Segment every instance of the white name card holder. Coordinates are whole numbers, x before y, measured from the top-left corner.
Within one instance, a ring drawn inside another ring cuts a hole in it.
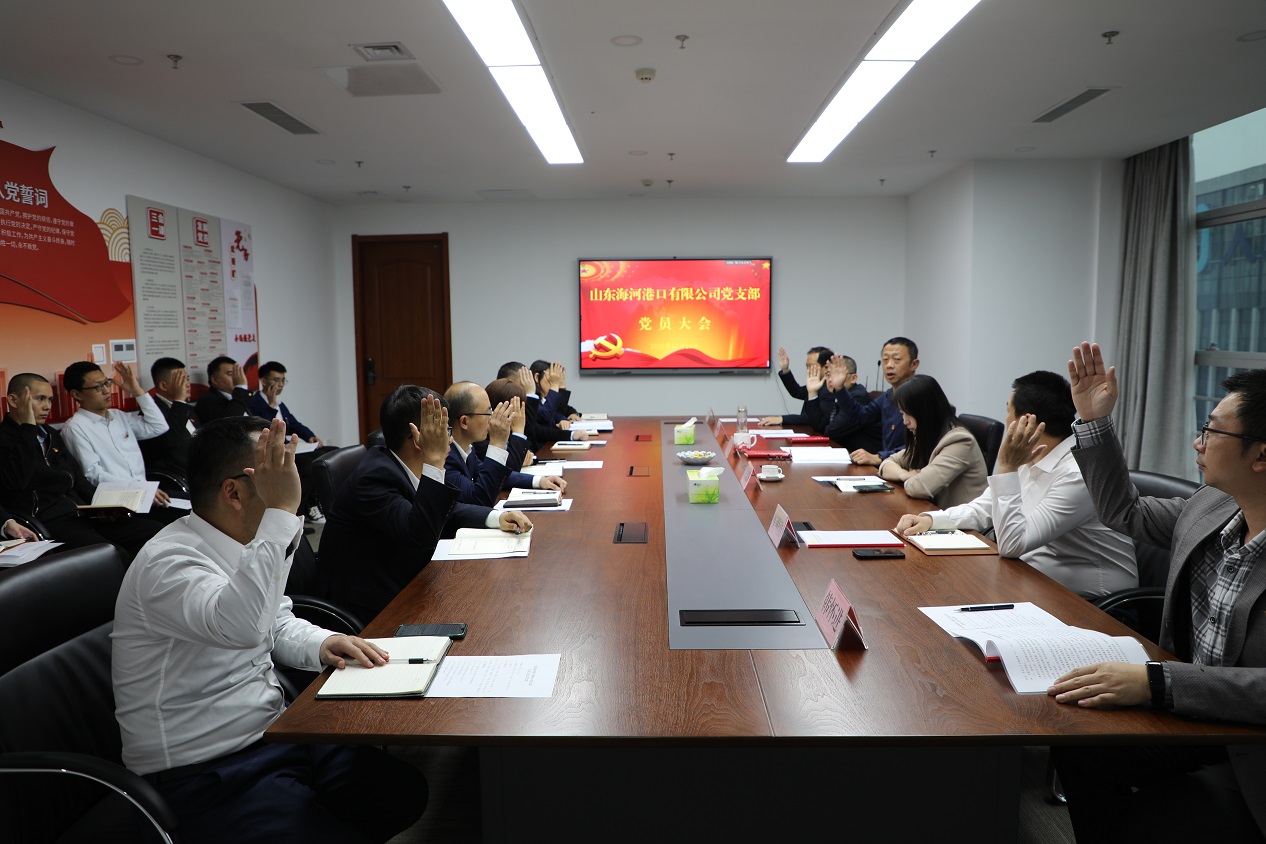
[[[768,536],[776,547],[780,546],[788,539],[798,547],[804,547],[804,542],[796,533],[791,523],[789,516],[780,504],[778,505],[767,532]]]
[[[756,479],[756,490],[760,492],[763,488],[755,470],[755,464],[748,462],[740,478],[741,487],[745,492],[752,480]]]
[[[815,621],[831,649],[864,650],[868,648],[854,608],[832,578],[818,609],[814,613]]]

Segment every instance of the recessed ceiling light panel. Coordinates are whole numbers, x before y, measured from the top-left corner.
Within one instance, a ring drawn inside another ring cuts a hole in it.
[[[522,22],[511,0],[444,0],[446,6],[485,64],[490,67],[539,64],[539,58]]]
[[[914,0],[885,33],[865,58],[870,61],[918,61],[973,8],[980,0]]]
[[[583,160],[543,69],[539,66],[522,67],[493,67],[489,69],[506,98],[549,164],[579,164]]]
[[[916,64],[912,61],[905,62],[887,61],[878,62],[863,61],[848,79],[788,158],[788,163],[820,163],[834,150],[855,127],[904,76]]]

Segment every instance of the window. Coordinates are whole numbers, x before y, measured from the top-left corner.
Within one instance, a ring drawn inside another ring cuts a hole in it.
[[[1195,428],[1199,427],[1224,393],[1219,385],[1228,374],[1245,369],[1266,367],[1266,110],[1259,111],[1197,133],[1193,138],[1197,227]]]

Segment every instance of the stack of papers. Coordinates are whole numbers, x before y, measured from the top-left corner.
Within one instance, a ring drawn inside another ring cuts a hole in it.
[[[889,530],[852,530],[830,531],[812,530],[814,531],[800,531],[799,535],[808,547],[902,547],[904,542]]]
[[[488,559],[495,559],[517,557],[528,557],[531,533],[515,534],[495,529],[462,528],[458,530],[455,538],[451,540],[440,540],[431,560]]]
[[[526,474],[544,476],[563,476],[566,461],[560,460],[553,460],[547,462],[537,463],[531,466],[522,468],[520,471]]]
[[[571,422],[571,430],[585,430],[591,433],[600,432],[608,432],[613,431],[614,427],[613,422],[606,420],[587,420],[584,419]]]
[[[826,464],[848,465],[852,463],[849,450],[844,448],[820,447],[805,446],[807,447],[793,447],[781,449],[790,453],[793,463]]]
[[[12,540],[0,543],[0,567],[11,567],[34,560],[64,543],[49,540],[35,541]]]

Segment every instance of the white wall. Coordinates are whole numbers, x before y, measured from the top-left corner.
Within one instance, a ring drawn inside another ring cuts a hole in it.
[[[331,373],[336,369],[335,348],[311,339],[332,334],[339,319],[330,305],[334,290],[329,233],[331,208],[323,203],[96,116],[0,80],[0,101],[4,104],[2,140],[33,150],[56,147],[49,164],[54,185],[72,204],[95,220],[109,207],[126,214],[125,195],[132,194],[250,224],[256,249],[255,280],[258,286],[262,360],[280,359],[291,371],[284,398],[299,417],[319,433],[355,437],[355,428],[337,432],[334,409],[340,402],[330,388]]]
[[[906,322],[915,328],[924,372],[936,376],[960,411],[1002,418],[1011,380],[1037,368],[1064,373],[1072,345],[1083,339],[1099,339],[1111,357],[1115,332],[1120,256],[1120,162],[1078,160],[1029,162],[975,161],[911,196]]]
[[[728,200],[653,200],[420,204],[346,208],[337,213],[333,237],[337,282],[339,393],[350,394],[356,383],[350,240],[352,235],[449,232],[454,376],[486,383],[505,360],[559,359],[566,365],[576,407],[618,414],[702,415],[711,406],[730,413],[741,402],[753,413],[784,413],[785,394],[772,376],[600,376],[579,374],[577,258],[586,257],[660,257],[773,255],[773,345],[786,345],[798,369],[807,348],[820,343],[857,358],[863,378],[874,379],[873,361],[883,340],[903,330],[905,276],[905,199],[752,199]],[[354,409],[344,407],[343,430],[356,430]]]

